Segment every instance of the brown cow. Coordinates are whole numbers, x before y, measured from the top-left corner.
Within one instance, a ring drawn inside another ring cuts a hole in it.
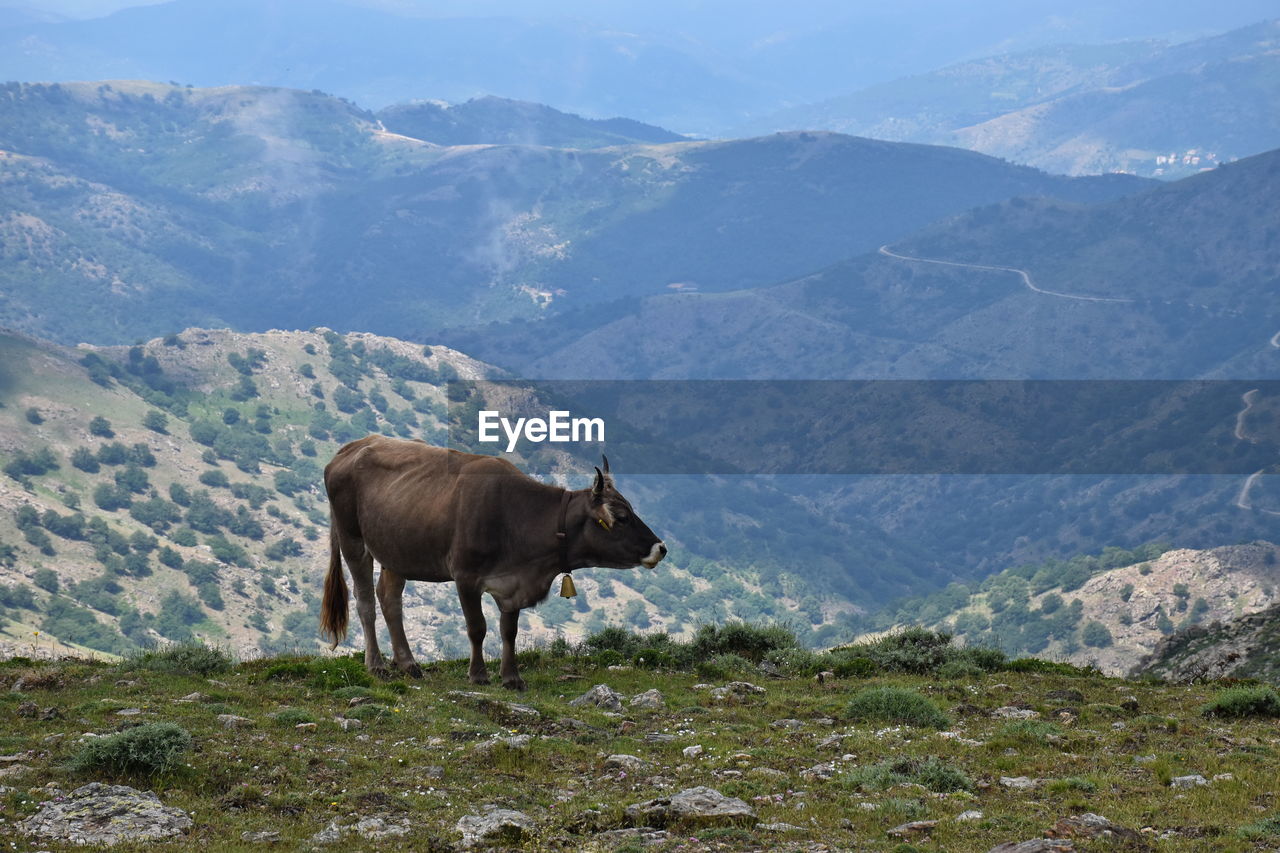
[[[655,567],[668,551],[664,543],[648,528],[614,486],[606,458],[590,489],[571,491],[534,480],[503,459],[435,447],[419,442],[373,435],[342,446],[324,472],[331,513],[331,554],[322,603],[321,630],[336,646],[348,632],[347,590],[341,562],[345,556],[355,588],[356,606],[364,631],[366,667],[378,674],[389,672],[376,639],[373,562],[382,566],[375,590],[389,631],[395,668],[416,677],[422,675],[408,645],[402,621],[402,594],[406,581],[456,582],[471,647],[470,682],[481,684],[489,682],[481,648],[487,630],[480,595],[487,591],[499,605],[502,642],[501,674],[504,687],[523,690],[514,655],[520,610],[545,600],[556,574],[590,566],[618,568]]]

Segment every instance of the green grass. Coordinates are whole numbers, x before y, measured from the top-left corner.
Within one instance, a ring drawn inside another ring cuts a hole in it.
[[[949,718],[930,700],[915,690],[899,687],[870,687],[855,694],[846,707],[846,717],[856,722],[864,722],[907,725],[925,728],[944,729],[950,724]]]
[[[0,817],[7,826],[33,813],[50,781],[67,790],[96,779],[155,790],[165,803],[195,813],[195,827],[183,843],[214,851],[244,850],[241,832],[279,830],[283,849],[302,848],[331,821],[378,815],[408,818],[413,829],[400,846],[414,850],[457,841],[456,820],[489,802],[526,812],[538,826],[529,850],[582,849],[591,841],[582,815],[596,809],[595,832],[622,827],[624,806],[704,784],[752,804],[761,823],[786,822],[802,828],[782,836],[746,826],[682,833],[664,849],[763,849],[820,842],[845,849],[889,852],[900,842],[885,831],[908,820],[938,820],[929,841],[912,840],[922,850],[986,853],[995,843],[1040,837],[1060,816],[1091,809],[1128,828],[1175,832],[1159,844],[1167,852],[1262,850],[1275,845],[1273,720],[1203,716],[1199,710],[1219,691],[1216,685],[1182,686],[1052,673],[1001,673],[1002,685],[906,674],[815,681],[805,674],[753,680],[767,690],[752,703],[722,703],[695,685],[705,679],[695,671],[606,668],[590,656],[542,653],[523,655],[527,694],[467,684],[464,661],[427,663],[423,680],[339,684],[353,659],[292,656],[244,661],[212,675],[72,660],[0,662],[0,752],[28,753],[27,770],[0,801]],[[950,715],[953,735],[843,716],[857,696],[912,696],[888,707],[930,705],[938,713],[964,703],[989,711],[1017,696],[1033,704],[1068,686],[1096,696],[1135,695],[1154,723],[1117,729],[1105,706],[1085,706],[1073,724],[1009,721],[977,713]],[[666,699],[666,709],[615,715],[567,703],[599,682],[630,696],[657,687]],[[164,750],[167,741],[142,734],[158,726],[191,733],[191,750]],[[1233,776],[1200,789],[1171,788],[1168,779],[1190,773]],[[475,743],[516,734],[533,736],[527,747],[473,751]],[[605,755],[634,754],[649,765],[637,773],[604,768]],[[61,710],[62,718],[47,721],[16,714],[26,701]],[[1033,794],[1001,787],[1000,775],[1044,780]],[[537,720],[498,712],[512,699],[540,710]],[[254,726],[227,730],[216,718],[222,712],[248,717]],[[770,723],[784,717],[802,721],[796,732],[777,730]],[[972,808],[985,813],[981,821],[957,822],[953,817]],[[455,690],[484,692],[487,702],[453,698]],[[805,773],[819,762],[831,762],[830,779]],[[335,720],[362,717],[363,726],[344,731]],[[681,750],[696,743],[704,753],[689,759]],[[75,849],[32,839],[43,850]],[[21,694],[9,689],[20,676],[29,687]],[[146,758],[136,766],[120,760],[133,754]],[[119,716],[121,708],[138,708],[141,715]],[[80,741],[86,731],[107,737]],[[177,702],[195,691],[200,700]]]
[[[1264,718],[1273,718],[1280,717],[1280,694],[1273,688],[1259,685],[1232,687],[1222,691],[1203,707],[1202,712],[1207,716],[1237,718],[1257,717]]]

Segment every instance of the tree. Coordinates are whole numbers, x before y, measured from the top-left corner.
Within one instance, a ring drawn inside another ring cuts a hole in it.
[[[47,568],[41,568],[36,570],[33,576],[33,581],[35,585],[51,593],[57,593],[59,588],[59,578],[56,572]]]
[[[89,424],[89,430],[92,435],[107,438],[113,438],[115,434],[112,428],[110,421],[104,417],[99,415],[94,417]]]
[[[165,414],[155,409],[151,409],[144,415],[142,423],[144,427],[162,435],[167,435],[168,420]]]
[[[98,473],[101,467],[99,462],[94,453],[86,447],[78,447],[72,452],[71,459],[71,463],[74,467],[87,473]]]
[[[26,410],[26,418],[32,425],[39,425],[43,423],[44,419],[37,407],[31,407]]]
[[[1081,634],[1082,642],[1087,646],[1094,648],[1104,648],[1112,644],[1113,638],[1107,627],[1097,620],[1091,620],[1084,625]]]

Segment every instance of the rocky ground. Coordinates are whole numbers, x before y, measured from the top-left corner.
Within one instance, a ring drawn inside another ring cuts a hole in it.
[[[866,850],[1027,851],[1112,849],[1176,851],[1273,849],[1280,841],[1280,791],[1274,771],[1280,740],[1275,720],[1224,720],[1201,713],[1220,686],[1126,681],[1059,667],[1051,671],[849,677],[771,676],[759,668],[720,677],[600,665],[591,659],[524,653],[525,694],[467,684],[462,660],[431,665],[423,681],[371,682],[352,658],[267,658],[203,675],[82,661],[0,663],[0,833],[19,850],[72,850],[77,840],[141,850],[168,836],[207,849],[464,849],[491,846],[539,850]],[[175,764],[160,773],[84,767],[84,744],[153,723],[174,723],[194,739]],[[912,689],[944,713],[938,728],[855,718],[849,699],[885,685]]]

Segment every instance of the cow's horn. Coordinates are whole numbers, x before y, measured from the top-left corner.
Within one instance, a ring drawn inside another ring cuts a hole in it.
[[[604,488],[605,480],[605,476],[599,467],[595,467],[596,477],[592,487],[592,494],[597,497],[601,494]]]
[[[606,476],[610,474],[610,467],[608,459],[606,455],[602,454],[603,466],[603,471]]]

